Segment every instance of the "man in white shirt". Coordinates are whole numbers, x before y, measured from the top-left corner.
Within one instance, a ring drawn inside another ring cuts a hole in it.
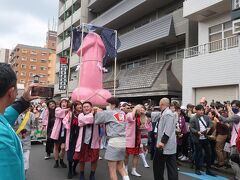
[[[209,132],[210,126],[210,120],[208,116],[204,115],[204,108],[202,105],[198,105],[195,107],[196,111],[196,115],[191,118],[190,123],[190,130],[195,149],[195,163],[196,167],[195,172],[197,175],[201,175],[200,168],[201,170],[201,162],[203,157],[202,152],[203,148],[204,149],[206,157],[206,164],[207,162],[206,170],[206,174],[212,176],[216,176],[210,171],[211,161],[211,149],[209,141],[206,137],[208,130]]]

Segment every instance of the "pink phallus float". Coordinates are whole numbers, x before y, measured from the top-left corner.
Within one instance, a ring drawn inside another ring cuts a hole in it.
[[[80,66],[80,72],[79,87],[74,90],[72,94],[72,100],[74,101],[78,100],[79,101],[89,101],[94,105],[101,106],[105,106],[107,105],[106,100],[112,96],[110,92],[108,90],[104,89],[103,88],[103,80],[102,67],[103,57],[105,56],[106,50],[103,42],[100,36],[94,32],[90,32],[84,39],[83,43],[82,44],[77,53],[80,56],[82,52],[83,59],[82,57],[82,62]]]

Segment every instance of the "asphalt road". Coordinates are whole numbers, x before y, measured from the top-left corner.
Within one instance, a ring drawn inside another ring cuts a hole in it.
[[[32,147],[30,157],[30,168],[28,172],[27,173],[27,179],[30,180],[63,180],[67,179],[67,169],[57,168],[59,169],[54,169],[53,167],[54,163],[54,159],[44,160],[45,150],[44,152],[45,146],[41,145],[32,145]],[[227,175],[221,174],[221,172],[215,172],[220,176],[216,177],[212,177],[204,175],[200,176],[195,176],[194,171],[191,169],[186,167],[180,166],[179,176],[179,180],[198,180],[196,179],[205,180],[228,180],[233,179],[231,176]],[[138,170],[139,173],[142,174],[142,177],[136,177],[130,176],[130,180],[154,180],[153,176],[152,163],[149,159],[148,161],[151,167],[149,168],[144,168],[141,162],[139,163]],[[108,180],[108,173],[107,162],[104,160],[99,160],[98,165],[98,167],[96,173],[96,180]],[[89,165],[86,166],[85,175],[85,179],[88,180],[89,175],[90,171]],[[79,179],[78,175],[77,177],[73,178],[74,180]],[[119,176],[119,180],[121,179]]]

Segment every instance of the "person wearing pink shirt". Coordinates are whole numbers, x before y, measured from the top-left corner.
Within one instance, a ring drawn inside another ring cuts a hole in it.
[[[149,124],[147,117],[146,118],[144,107],[141,105],[137,105],[133,110],[133,111],[127,114],[126,134],[126,151],[125,166],[127,171],[128,169],[128,161],[129,155],[133,155],[133,164],[131,174],[138,177],[142,176],[136,171],[137,163],[138,165],[139,154],[143,153],[142,152],[140,145],[141,145],[141,133],[143,126],[146,130],[146,127],[150,127]]]
[[[51,139],[53,139],[54,143],[54,157],[56,162],[55,163],[54,168],[58,168],[59,166],[59,155],[60,155],[60,160],[60,164],[62,168],[67,168],[67,167],[63,160],[64,159],[65,151],[66,130],[64,127],[63,122],[63,120],[67,114],[69,112],[70,108],[68,108],[69,102],[67,99],[62,99],[60,103],[60,107],[57,107],[55,111],[55,120],[51,135]],[[60,154],[59,153],[59,148],[61,148],[61,150]]]
[[[63,123],[66,129],[66,138],[65,149],[67,153],[68,167],[69,171],[68,172],[68,179],[72,179],[77,173],[76,172],[76,167],[78,163],[78,161],[77,160],[73,160],[73,158],[75,151],[76,144],[79,134],[79,133],[78,118],[79,114],[82,113],[82,103],[78,101],[77,101],[73,103],[72,109],[63,120]]]
[[[99,135],[99,125],[95,125],[94,112],[92,107],[92,103],[87,101],[83,103],[83,113],[79,114],[78,119],[78,124],[80,128],[79,131],[79,135],[76,143],[75,152],[73,159],[75,160],[79,160],[80,162],[80,180],[84,180],[85,179],[84,174],[85,163],[87,162],[91,162],[91,171],[89,179],[91,180],[95,180],[95,173],[97,166],[97,162],[99,158],[100,147],[100,143],[101,139]]]

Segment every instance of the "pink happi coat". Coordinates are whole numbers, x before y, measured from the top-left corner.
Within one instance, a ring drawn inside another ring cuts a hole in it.
[[[127,115],[126,122],[127,120],[126,129],[126,147],[129,148],[133,148],[135,147],[136,131],[136,117],[132,114],[134,113],[128,113]],[[152,124],[149,120],[149,123],[146,119],[144,127],[145,127],[145,128],[148,132],[152,130]]]
[[[57,109],[56,107],[55,114],[55,119],[56,117],[55,121],[52,131],[51,135],[51,139],[56,140],[60,139],[59,138],[59,136],[61,129],[61,124],[66,115],[66,109],[63,109],[59,107]]]
[[[48,108],[44,111],[42,121],[43,119],[43,124],[46,128],[47,131],[48,122],[49,118],[49,112]]]
[[[69,112],[65,117],[63,120],[63,124],[66,130],[66,137],[65,146],[65,150],[67,151],[69,150],[69,146],[70,134],[71,128],[72,116],[72,112]]]
[[[82,144],[83,130],[84,126],[88,125],[93,124],[93,134],[91,146],[91,149],[99,149],[100,147],[100,141],[101,139],[99,135],[99,126],[95,124],[94,123],[94,117],[92,113],[85,115],[82,112],[78,117],[79,126],[80,126],[78,139],[77,140],[75,151],[78,152],[80,152]]]

